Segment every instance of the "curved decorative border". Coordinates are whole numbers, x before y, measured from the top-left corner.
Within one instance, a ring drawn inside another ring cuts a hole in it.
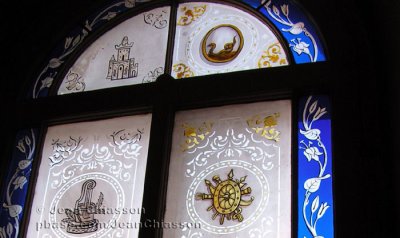
[[[2,190],[0,217],[0,238],[9,238],[13,237],[17,238],[19,234],[19,225],[22,215],[28,188],[24,185],[29,183],[31,173],[32,163],[36,147],[37,134],[35,129],[32,129],[19,132],[11,161],[11,164],[8,171],[9,171],[5,184]]]
[[[146,2],[142,0],[120,0],[111,2],[107,7],[90,17],[83,23],[83,27],[78,27],[71,32],[68,37],[65,38],[64,44],[60,44],[53,53],[49,61],[36,79],[32,89],[31,89],[29,97],[36,98],[44,97],[48,96],[49,89],[53,84],[54,79],[59,71],[59,68],[86,38],[94,29],[96,29],[105,24],[118,15],[134,7],[135,7],[136,3]]]
[[[318,38],[317,34],[313,25],[304,14],[292,1],[286,0],[268,0],[260,10],[277,28],[286,40],[292,51],[292,54],[296,63],[308,63],[321,61],[325,61],[326,59],[322,44]]]
[[[319,97],[314,101],[310,95],[305,102],[300,105],[299,118],[302,118],[299,122],[299,164],[298,168],[299,172],[299,192],[298,211],[299,223],[298,238],[304,238],[310,235],[315,238],[320,237],[328,238],[333,236],[333,212],[331,207],[333,206],[332,189],[332,182],[331,175],[332,171],[330,157],[331,157],[330,128],[330,119],[327,109],[328,105],[328,97]],[[311,208],[309,206],[312,199]]]

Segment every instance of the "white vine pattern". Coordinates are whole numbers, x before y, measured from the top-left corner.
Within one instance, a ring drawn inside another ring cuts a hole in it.
[[[63,157],[63,161],[53,165],[51,174],[53,178],[52,179],[51,188],[58,188],[75,176],[76,171],[93,170],[103,169],[123,181],[129,181],[131,177],[131,169],[134,165],[134,160],[138,158],[142,146],[137,143],[141,140],[142,131],[138,130],[138,133],[132,133],[128,132],[124,129],[113,133],[111,136],[112,140],[108,145],[92,144],[92,147],[85,148],[82,146],[77,147],[71,152],[66,153]],[[56,147],[57,149],[51,157],[55,158],[54,154],[59,154],[59,150],[64,150],[60,147]],[[65,162],[70,162],[65,166],[60,166]],[[68,151],[67,147],[64,151]],[[71,136],[69,140],[73,139]],[[58,139],[53,141],[59,141]],[[76,141],[80,140],[74,139]]]
[[[256,134],[251,131],[246,129],[247,135],[243,133],[237,133],[232,129],[228,129],[225,134],[225,136],[219,136],[213,137],[215,132],[211,133],[204,144],[186,152],[190,154],[195,154],[196,151],[207,147],[210,148],[197,154],[193,159],[186,163],[189,168],[186,169],[185,175],[188,177],[193,177],[196,173],[196,168],[205,166],[209,157],[214,156],[220,159],[227,159],[242,155],[244,153],[250,157],[252,161],[261,161],[263,170],[270,170],[275,166],[271,160],[277,154],[271,154],[265,151],[265,148],[255,145],[250,145],[251,142],[268,147],[280,148],[275,145],[266,143],[255,139]]]
[[[117,9],[114,11],[111,9],[120,7],[123,5],[127,8],[131,8],[135,6],[135,1],[131,0],[123,0],[112,5],[101,11],[92,21],[86,20],[84,26],[81,31],[78,35],[71,36],[66,38],[65,40],[63,52],[57,57],[50,59],[48,63],[41,72],[38,76],[34,85],[32,95],[33,98],[38,98],[42,90],[46,88],[50,88],[52,84],[57,73],[56,69],[64,63],[65,58],[71,54],[84,40],[95,25],[102,21],[108,21],[112,19],[116,16],[123,10]],[[47,72],[51,70],[55,72]]]
[[[273,218],[269,216],[270,217],[264,217],[262,218],[260,226],[259,226],[256,228],[251,229],[249,232],[249,237],[252,238],[264,238],[272,235],[273,233],[274,232],[270,229],[267,228],[273,226],[274,220]]]
[[[182,228],[182,232],[189,232],[185,235],[182,235],[181,238],[196,238],[203,237],[203,234],[200,232],[199,231],[193,232],[193,230],[189,228],[190,223],[185,222],[183,223],[184,227]]]
[[[299,55],[303,54],[303,53],[309,56],[311,62],[316,62],[318,55],[318,47],[315,39],[312,35],[306,28],[303,22],[299,22],[293,23],[289,17],[289,6],[286,4],[281,4],[280,9],[274,5],[272,5],[272,1],[270,0],[264,5],[268,13],[273,19],[282,24],[290,28],[282,28],[282,31],[288,32],[294,35],[299,35],[303,33],[310,39],[313,44],[314,54],[310,53],[309,44],[305,43],[299,36],[291,40],[292,43],[288,45],[293,49],[291,50],[295,51]]]
[[[315,196],[311,205],[311,214],[307,217],[307,208],[310,202],[310,199],[313,194],[319,190],[322,180],[329,178],[331,174],[325,174],[326,167],[328,162],[328,156],[326,148],[320,137],[321,131],[312,127],[312,124],[327,113],[326,108],[322,108],[318,106],[318,99],[311,104],[311,95],[307,100],[303,112],[302,122],[304,130],[300,129],[300,133],[304,135],[308,140],[307,144],[304,140],[300,141],[300,149],[304,150],[303,154],[304,154],[308,162],[316,162],[319,166],[319,171],[318,176],[307,179],[304,184],[305,194],[302,211],[304,221],[313,238],[322,238],[323,236],[318,235],[317,228],[317,224],[330,206],[326,202],[320,203],[318,194]]]
[[[23,208],[23,204],[17,204],[13,203],[13,196],[15,191],[19,189],[23,189],[24,185],[28,183],[29,174],[31,171],[31,166],[33,158],[36,145],[34,131],[30,129],[30,135],[27,135],[18,141],[18,145],[16,147],[24,156],[23,160],[19,161],[18,166],[10,180],[8,182],[6,189],[6,201],[2,205],[4,209],[8,210],[8,215],[9,221],[7,225],[8,226],[0,227],[0,238],[9,238],[13,237],[17,238],[19,233],[19,216],[22,212]]]

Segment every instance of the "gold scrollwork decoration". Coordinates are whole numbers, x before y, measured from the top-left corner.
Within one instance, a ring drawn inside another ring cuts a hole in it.
[[[275,113],[272,115],[270,115],[263,118],[261,116],[257,115],[247,120],[247,123],[250,128],[256,133],[269,140],[273,140],[273,141],[277,142],[281,139],[279,137],[281,132],[277,130],[276,127],[278,125],[278,121],[277,119],[280,115],[279,113]]]
[[[200,6],[194,6],[192,9],[187,7],[188,6],[184,6],[180,8],[180,12],[181,11],[185,13],[178,19],[177,25],[184,26],[190,25],[192,22],[196,20],[204,14],[206,10],[207,6],[208,5],[204,5]]]
[[[173,65],[173,70],[176,74],[176,76],[178,79],[183,78],[193,77],[194,75],[194,74],[189,67],[182,63],[177,64]]]
[[[264,51],[258,61],[258,67],[261,68],[272,67],[272,64],[286,65],[288,63],[287,62],[286,58],[282,57],[282,52],[281,45],[278,43],[274,43],[268,47],[266,51]]]
[[[185,142],[181,145],[183,153],[184,152],[196,146],[202,141],[206,139],[206,136],[210,134],[212,129],[213,123],[209,122],[203,122],[202,125],[197,128],[193,126],[186,124],[181,125],[184,129],[184,135],[186,138]]]

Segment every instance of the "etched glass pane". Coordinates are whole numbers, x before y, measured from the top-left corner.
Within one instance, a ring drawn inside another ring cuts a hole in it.
[[[105,120],[61,125],[49,127],[43,146],[42,157],[39,169],[28,227],[27,237],[137,237],[141,212],[141,208],[148,149],[151,114],[124,117]]]
[[[172,228],[174,223],[179,223],[181,229],[164,229],[164,237],[257,237],[261,234],[269,234],[273,237],[290,238],[291,232],[291,102],[286,100],[281,101],[263,102],[179,112],[176,115],[170,164],[165,221]]]
[[[60,86],[58,94],[63,94],[129,85],[155,81],[158,76],[164,73],[169,23],[170,7],[161,7],[138,15],[125,21],[106,33],[93,43],[77,60],[67,73]]]
[[[177,19],[177,23],[173,61],[173,66],[171,75],[176,78],[181,78],[204,75],[259,68],[280,66],[288,64],[287,57],[281,42],[277,38],[268,25],[247,12],[230,6],[214,3],[196,2],[194,3],[184,3],[179,5]]]
[[[298,139],[299,143],[298,168],[298,238],[309,237],[319,237],[334,238],[333,219],[332,173],[331,123],[329,99],[325,96],[311,97],[311,96],[300,100],[299,120],[298,124],[299,128]]]
[[[29,180],[30,182],[32,165],[37,143],[37,129],[32,129],[28,130],[19,130],[13,151],[12,158],[3,184],[1,188],[1,192],[0,203],[2,207],[0,211],[0,237],[8,238],[15,237],[19,237],[20,229],[20,224],[23,216],[23,212],[27,195]]]

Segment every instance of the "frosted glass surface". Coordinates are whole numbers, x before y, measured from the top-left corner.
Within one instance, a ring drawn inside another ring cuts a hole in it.
[[[170,11],[170,7],[161,7],[138,15],[125,21],[106,33],[93,43],[77,60],[67,73],[59,89],[58,94],[62,94],[94,90],[98,89],[129,85],[155,81],[158,76],[164,73]]]
[[[28,227],[27,237],[122,237],[137,237],[138,233],[138,223],[140,219],[143,189],[147,158],[151,115],[147,114],[96,121],[61,125],[48,128],[43,148],[42,154]]]
[[[290,238],[291,232],[291,102],[286,100],[281,101],[263,102],[178,112],[175,121],[169,175],[165,221],[167,224],[184,223],[177,229],[164,228],[164,237],[172,238],[181,237],[266,237],[273,237]]]
[[[176,78],[181,78],[242,70],[287,65],[287,58],[281,43],[267,25],[248,13],[233,7],[220,4],[200,2],[194,3],[184,3],[179,5],[178,11],[173,64],[171,75]]]

